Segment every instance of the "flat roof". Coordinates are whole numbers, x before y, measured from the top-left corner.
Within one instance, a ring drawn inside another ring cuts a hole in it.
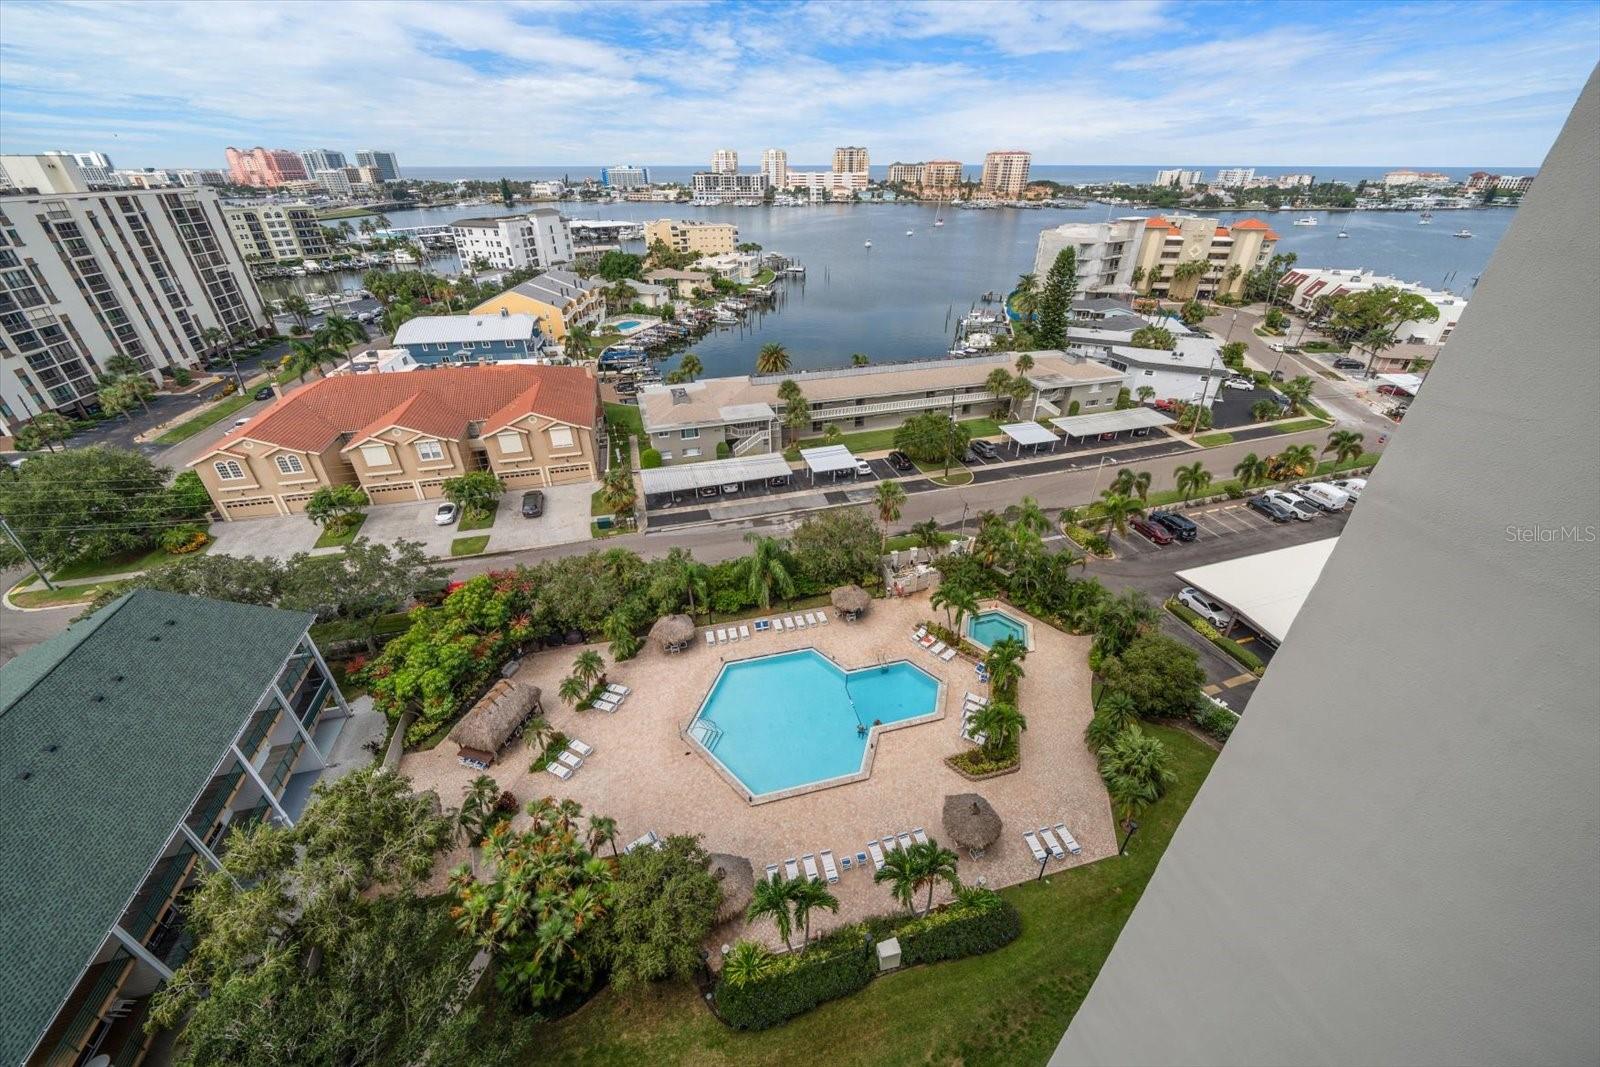
[[[1276,642],[1283,642],[1295,618],[1318,579],[1338,540],[1334,537],[1179,571],[1175,574],[1181,581],[1214,597],[1232,610],[1236,616]]]
[[[404,322],[396,332],[392,344],[399,348],[408,344],[451,343],[482,341],[529,340],[538,333],[537,321],[533,316],[525,314],[487,314],[479,315],[420,316]]]
[[[800,455],[813,473],[830,473],[855,469],[857,459],[845,445],[827,445],[800,450]]]
[[[1072,436],[1096,435],[1102,433],[1142,428],[1151,428],[1171,424],[1174,420],[1161,412],[1145,407],[1130,408],[1049,419],[1050,423]]]
[[[1419,390],[1423,380],[1419,375],[1407,373],[1377,374],[1380,381],[1397,386],[1414,396]]]
[[[1019,445],[1055,444],[1058,439],[1055,434],[1035,421],[1001,425],[999,429]]]
[[[780,454],[765,454],[751,457],[741,457],[641,470],[641,478],[646,496],[696,490],[730,483],[763,480],[771,477],[788,476],[794,472]]]

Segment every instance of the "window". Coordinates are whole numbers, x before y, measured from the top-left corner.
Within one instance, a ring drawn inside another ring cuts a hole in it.
[[[520,453],[525,451],[525,445],[521,434],[511,431],[506,431],[497,435],[497,440],[502,453]]]
[[[686,448],[683,453],[684,458],[697,458],[702,454],[700,448]]]
[[[368,466],[377,467],[390,465],[391,462],[387,446],[380,444],[363,445],[360,450],[363,461]]]
[[[663,461],[668,461],[672,460],[674,455],[672,451],[668,450],[663,450],[659,452]]]
[[[281,474],[287,475],[300,474],[304,473],[304,468],[299,456],[281,454],[276,457],[276,464]]]
[[[685,440],[698,439],[700,432],[699,428],[680,429],[680,438]]]
[[[575,443],[573,433],[570,427],[562,426],[552,426],[548,431],[552,448],[560,449],[569,449],[574,447]]]
[[[1147,369],[1142,372],[1146,376],[1153,376],[1155,372],[1153,369]]]
[[[245,476],[243,469],[236,460],[217,461],[214,466],[221,480],[243,480]]]
[[[440,441],[432,439],[424,439],[416,442],[416,449],[420,460],[427,462],[438,461],[444,459],[444,451]]]

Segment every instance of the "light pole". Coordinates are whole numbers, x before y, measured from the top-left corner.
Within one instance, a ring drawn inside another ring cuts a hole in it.
[[[1224,343],[1231,342],[1232,334],[1237,322],[1238,312],[1234,311],[1230,319],[1230,325]]]
[[[1125,855],[1127,845],[1131,838],[1138,829],[1140,825],[1137,820],[1130,819],[1126,821],[1125,825],[1126,833],[1119,847],[1118,856]]]
[[[1115,458],[1110,456],[1102,456],[1099,463],[1096,468],[1095,475],[1091,489],[1090,500],[1091,504],[1098,488],[1098,481],[1101,470],[1108,462],[1114,465],[1116,462]]]

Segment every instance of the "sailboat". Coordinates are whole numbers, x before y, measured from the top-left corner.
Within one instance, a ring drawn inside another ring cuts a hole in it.
[[[942,217],[942,200],[936,207],[936,215],[933,225],[936,228],[944,226],[944,221]]]
[[[872,247],[872,243],[869,239],[864,242],[864,247],[869,249]]]
[[[1419,225],[1426,225],[1431,224],[1433,217],[1431,211],[1424,210],[1419,219]]]
[[[1350,236],[1346,231],[1340,230],[1337,234],[1337,239],[1346,239]]]

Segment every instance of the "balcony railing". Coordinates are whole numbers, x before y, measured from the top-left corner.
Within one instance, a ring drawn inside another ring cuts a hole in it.
[[[133,963],[133,958],[119,949],[120,956],[115,956],[104,965],[95,980],[83,994],[77,1010],[61,1032],[61,1036],[50,1054],[42,1063],[73,1062],[112,1000]]]
[[[952,394],[946,394],[856,405],[845,405],[828,408],[815,405],[810,412],[813,422],[825,422],[835,419],[847,419],[878,414],[949,407],[952,403]],[[996,402],[1001,398],[996,394],[986,391],[953,395],[955,405]]]

